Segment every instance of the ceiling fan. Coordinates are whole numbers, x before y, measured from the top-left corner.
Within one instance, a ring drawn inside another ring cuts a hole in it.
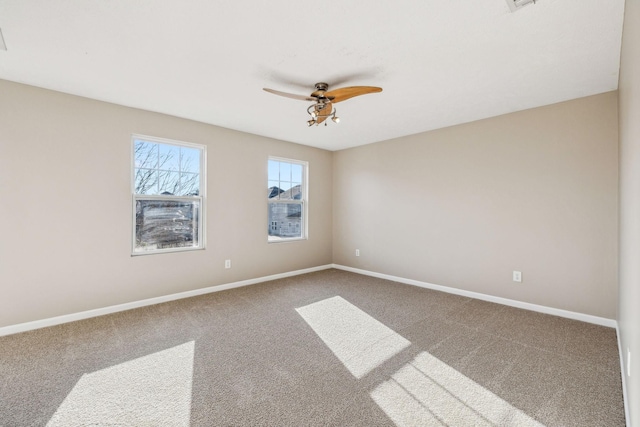
[[[307,112],[312,118],[307,122],[308,126],[318,125],[325,121],[326,119],[330,118],[337,124],[340,119],[336,115],[336,111],[332,104],[344,101],[353,97],[371,93],[381,92],[382,88],[370,86],[353,86],[336,89],[329,91],[329,85],[323,82],[315,83],[315,91],[308,96],[302,95],[292,94],[268,88],[262,88],[267,92],[294,99],[315,102],[307,108]]]

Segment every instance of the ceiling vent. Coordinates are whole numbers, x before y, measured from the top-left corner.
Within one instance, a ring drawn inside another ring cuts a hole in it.
[[[506,0],[511,12],[515,12],[523,7],[536,2],[536,0]]]

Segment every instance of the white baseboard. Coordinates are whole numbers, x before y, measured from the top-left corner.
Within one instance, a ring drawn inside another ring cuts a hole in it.
[[[121,304],[75,313],[8,326],[4,327],[0,327],[0,336],[8,335],[85,319],[118,312],[190,297],[246,286],[268,281],[304,274],[329,269],[334,267],[330,264],[321,266],[272,275],[214,286],[157,297]]]
[[[615,320],[554,308],[463,290],[375,272],[345,266],[337,264],[326,265],[235,282],[173,294],[96,309],[8,326],[0,328],[0,336],[12,334],[113,313],[166,302],[259,283],[333,268],[421,287],[510,306],[572,319],[609,327],[616,328],[618,324]]]
[[[627,375],[626,368],[623,355],[623,350],[619,325],[616,325],[616,330],[620,362],[621,377],[623,397],[623,401],[625,410],[626,426],[629,427],[631,426],[630,421],[629,404],[628,400],[626,379]]]
[[[333,263],[332,267],[338,269],[355,273],[379,278],[430,289],[458,295],[514,307],[581,321],[608,327],[616,328],[617,324],[616,320],[580,313],[544,306],[489,295],[425,282],[355,268],[345,266]]]

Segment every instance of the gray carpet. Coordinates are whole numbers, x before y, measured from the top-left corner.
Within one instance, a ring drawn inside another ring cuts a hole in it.
[[[336,270],[328,270],[158,305],[0,338],[0,426],[261,426],[625,426],[616,330]]]

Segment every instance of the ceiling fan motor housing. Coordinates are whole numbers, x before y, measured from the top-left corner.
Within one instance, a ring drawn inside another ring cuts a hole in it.
[[[326,92],[328,89],[328,84],[323,82],[320,82],[315,84],[315,86],[316,90],[309,96],[316,98],[319,103],[324,103],[329,102],[334,98],[332,97],[326,97],[324,96]]]

